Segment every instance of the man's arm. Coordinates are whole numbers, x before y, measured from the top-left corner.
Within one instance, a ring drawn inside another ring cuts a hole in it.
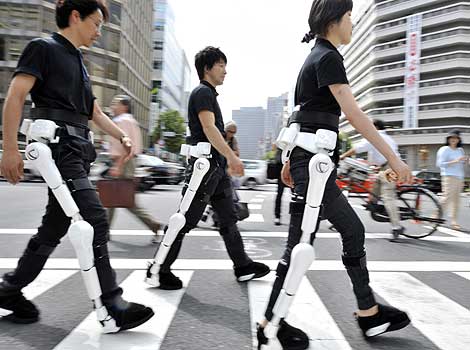
[[[24,74],[17,74],[12,80],[8,91],[3,110],[3,157],[1,161],[0,170],[9,183],[17,184],[23,175],[23,163],[21,155],[19,152],[17,136],[24,105],[26,98],[36,81],[35,76]]]
[[[351,149],[347,151],[340,156],[340,160],[342,160],[355,154],[356,152],[354,148],[351,148]]]
[[[203,128],[204,133],[213,147],[227,159],[228,164],[232,171],[234,175],[243,173],[243,164],[231,149],[227,143],[219,130],[215,125],[215,118],[214,113],[206,110],[202,110],[198,115],[200,121]]]

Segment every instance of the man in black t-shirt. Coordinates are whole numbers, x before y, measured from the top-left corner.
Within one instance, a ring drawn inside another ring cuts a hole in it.
[[[227,58],[218,48],[208,47],[196,54],[195,64],[201,82],[192,92],[189,99],[188,112],[189,126],[191,135],[188,140],[193,145],[202,142],[208,142],[212,145],[211,149],[210,168],[203,179],[191,204],[185,215],[186,223],[179,233],[159,271],[159,289],[182,289],[182,281],[171,272],[170,267],[177,257],[185,234],[196,227],[204,212],[206,206],[210,202],[219,219],[219,231],[224,241],[228,253],[234,264],[234,271],[238,281],[243,282],[266,275],[270,271],[268,266],[252,261],[247,255],[238,229],[236,224],[237,218],[232,196],[233,191],[231,181],[226,170],[227,164],[235,175],[243,173],[243,164],[227,144],[224,137],[224,125],[221,111],[217,101],[218,94],[215,87],[223,84],[226,73]],[[185,191],[192,175],[192,168],[196,158],[192,158],[188,164]],[[150,274],[151,265],[147,273]]]
[[[93,294],[101,293],[98,297],[117,325],[103,331],[112,332],[133,328],[145,322],[153,316],[153,310],[140,304],[126,302],[121,296],[123,291],[116,283],[116,275],[110,264],[106,239],[109,228],[106,213],[87,177],[91,163],[97,157],[93,145],[89,138],[88,120],[92,119],[96,126],[111,136],[120,140],[128,154],[132,153],[132,142],[128,136],[102,112],[92,93],[91,84],[79,48],[83,46],[90,47],[99,36],[102,24],[109,16],[105,4],[98,0],[61,0],[56,3],[56,21],[60,31],[49,38],[34,39],[25,48],[19,61],[5,101],[3,113],[3,156],[0,166],[3,176],[12,184],[18,183],[23,173],[23,162],[18,148],[17,135],[25,100],[29,92],[35,105],[30,118],[53,120],[58,126],[59,142],[48,144],[59,172],[69,189],[81,217],[94,228],[93,244],[94,266],[100,283],[97,287],[88,269],[85,283],[88,291],[93,288]],[[21,290],[36,279],[49,257],[69,228],[72,219],[65,215],[61,205],[49,188],[47,209],[37,233],[31,238],[15,270],[4,275],[0,287],[0,308],[11,310],[11,314],[3,318],[16,323],[33,323],[39,320],[39,311],[34,304],[24,297]]]

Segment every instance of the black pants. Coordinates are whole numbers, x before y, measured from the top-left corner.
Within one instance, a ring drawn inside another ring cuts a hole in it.
[[[281,216],[281,212],[282,198],[284,190],[286,186],[283,182],[280,175],[279,174],[279,178],[277,180],[277,193],[275,203],[275,218],[280,218]]]
[[[186,224],[181,230],[176,239],[171,247],[167,257],[161,267],[160,271],[165,273],[170,271],[170,267],[177,258],[181,248],[183,239],[186,233],[196,227],[202,216],[206,207],[209,202],[217,215],[219,223],[219,232],[223,239],[230,258],[233,262],[235,267],[245,266],[252,262],[245,252],[244,245],[236,224],[237,217],[233,200],[233,191],[231,179],[226,172],[225,168],[211,162],[211,168],[203,179],[191,204],[185,216],[186,220]],[[186,176],[186,185],[183,190],[183,195],[191,178],[193,162],[188,165]]]
[[[336,171],[333,171],[327,182],[322,202],[322,219],[328,219],[341,235],[343,247],[343,254],[342,259],[352,283],[359,309],[368,309],[376,304],[374,296],[369,284],[369,277],[366,262],[364,244],[365,237],[364,232],[364,226],[336,184]],[[287,245],[282,258],[278,265],[276,278],[265,315],[269,321],[273,315],[272,310],[281,291],[290,263],[291,254],[295,245],[299,243],[302,234],[301,226],[305,204],[305,198],[309,179],[308,164],[313,154],[296,147],[290,157],[290,170],[294,183],[294,195],[297,199],[291,202],[291,217]],[[312,234],[312,245],[314,238],[314,234]]]
[[[42,219],[42,223],[37,232],[30,240],[15,270],[5,275],[4,279],[12,290],[22,289],[34,280],[42,270],[49,256],[67,233],[71,220],[64,212],[50,189],[48,189],[48,202],[45,214]],[[96,191],[93,189],[77,190],[72,195],[84,220],[91,224],[94,229],[93,247],[96,267],[103,295],[102,296],[105,303],[121,295],[122,291],[116,284],[115,273],[110,264],[107,248],[107,234],[109,227],[105,210],[102,206]],[[62,137],[59,144],[51,144],[52,155],[64,181],[87,178],[90,168],[90,163],[97,157],[93,145],[85,139],[74,137]]]

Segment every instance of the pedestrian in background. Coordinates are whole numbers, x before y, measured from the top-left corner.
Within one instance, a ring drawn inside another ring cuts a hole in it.
[[[436,166],[440,168],[443,194],[441,204],[444,210],[450,209],[449,215],[451,220],[451,225],[452,229],[460,230],[461,228],[457,221],[458,212],[460,204],[460,194],[462,193],[464,186],[464,166],[468,158],[465,154],[462,145],[462,141],[459,130],[451,130],[446,138],[446,144],[439,149],[436,158]]]
[[[135,146],[133,150],[133,156],[126,161],[126,156],[125,151],[122,145],[114,139],[110,139],[110,154],[114,165],[109,169],[109,175],[122,179],[134,179],[137,155],[142,153],[142,139],[140,129],[138,123],[132,115],[131,102],[131,98],[126,95],[118,95],[114,97],[110,107],[114,117],[113,122],[121,128],[134,142]],[[158,243],[157,234],[161,227],[160,223],[153,218],[148,212],[136,205],[131,208],[126,208],[151,230],[155,235],[152,240],[153,243]],[[108,218],[110,228],[115,212],[115,208],[108,208]]]
[[[225,138],[227,143],[236,155],[238,157],[240,157],[240,153],[239,148],[238,141],[235,135],[237,132],[237,126],[236,124],[233,120],[228,122],[225,125]]]
[[[277,226],[281,225],[281,214],[282,198],[284,190],[286,186],[282,180],[281,176],[282,164],[281,157],[282,153],[282,149],[276,148],[275,161],[275,165],[276,171],[278,175],[277,180],[277,193],[275,203],[275,213],[274,224]]]

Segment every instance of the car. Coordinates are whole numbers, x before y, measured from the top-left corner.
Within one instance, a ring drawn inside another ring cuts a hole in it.
[[[412,172],[413,176],[417,179],[417,183],[435,193],[439,193],[442,192],[441,183],[441,177],[440,172],[436,171],[422,170],[418,171],[414,171]]]
[[[158,157],[144,154],[142,154],[137,157],[136,171],[140,169],[144,169],[147,173],[146,178],[150,178],[153,183],[152,187],[155,185],[164,184],[175,185],[180,183],[184,178],[185,167],[182,166],[177,163],[166,162],[159,158]]]
[[[250,189],[254,189],[257,185],[263,185],[267,183],[267,161],[263,160],[255,160],[241,159],[244,165],[245,173],[240,179],[240,184]]]
[[[32,165],[31,161],[28,160],[25,155],[25,151],[24,150],[20,150],[21,155],[24,163],[24,166],[23,170],[24,176],[23,180],[26,181],[44,181],[41,175],[37,169]],[[0,150],[0,161],[2,158],[3,154],[3,150]]]

